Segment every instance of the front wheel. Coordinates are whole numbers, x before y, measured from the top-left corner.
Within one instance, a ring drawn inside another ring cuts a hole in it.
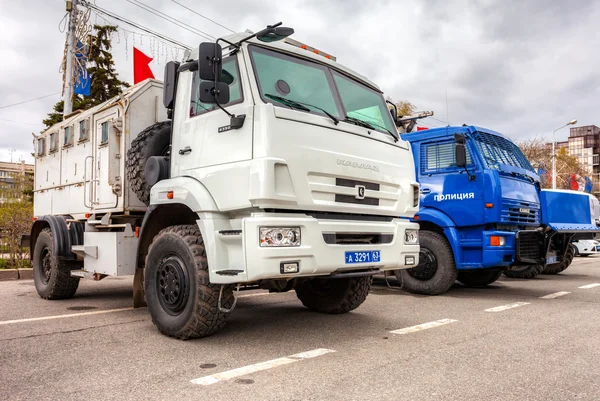
[[[296,294],[304,306],[314,311],[329,314],[339,314],[346,313],[357,308],[365,301],[371,286],[372,280],[372,276],[365,276],[363,277],[357,277],[329,279],[318,278],[296,283],[295,288]]]
[[[486,270],[460,271],[458,274],[457,280],[467,286],[472,287],[482,287],[491,284],[499,279],[502,275],[502,271],[498,269]]]
[[[562,259],[559,263],[551,264],[552,265],[547,265],[543,271],[543,274],[556,274],[560,273],[569,267],[573,260],[575,253],[575,247],[570,244]]]
[[[536,265],[531,265],[515,266],[510,269],[503,272],[504,275],[511,278],[515,278],[530,279],[535,277],[541,273],[544,269],[544,265],[540,264],[534,264]]]
[[[209,336],[226,325],[227,313],[220,311],[218,303],[221,286],[210,283],[207,259],[202,237],[197,225],[175,225],[162,230],[153,240],[146,259],[145,274],[145,289],[147,305],[153,322],[163,334],[180,339],[187,339]],[[233,286],[225,286],[221,295],[221,308],[231,309],[233,302]]]
[[[430,295],[439,295],[449,290],[455,282],[457,278],[457,271],[451,247],[445,237],[439,233],[427,231],[419,231],[420,250],[418,267],[409,269],[395,270],[394,272],[400,284],[401,288],[410,293]]]

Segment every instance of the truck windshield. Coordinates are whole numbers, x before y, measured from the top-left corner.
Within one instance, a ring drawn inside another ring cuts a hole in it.
[[[314,62],[269,50],[256,46],[249,47],[261,95],[264,101],[316,114],[333,116],[337,119],[358,125],[368,126],[375,130],[390,134],[395,137],[395,127],[381,94],[360,83],[332,70],[328,67]],[[295,102],[305,107],[294,107],[292,102]]]
[[[534,169],[519,147],[509,140],[500,136],[478,131],[472,136],[475,141],[476,147],[482,156],[484,163],[487,167],[492,169],[501,170],[501,164],[524,169],[529,171],[535,173]]]

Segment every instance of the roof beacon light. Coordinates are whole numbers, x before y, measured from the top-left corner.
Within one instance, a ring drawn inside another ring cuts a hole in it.
[[[288,37],[284,39],[284,42],[302,49],[307,50],[315,54],[320,55],[324,57],[333,61],[336,61],[336,57],[317,49],[295,40]]]

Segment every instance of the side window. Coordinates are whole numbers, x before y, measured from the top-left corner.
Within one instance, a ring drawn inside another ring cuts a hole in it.
[[[49,151],[51,152],[55,152],[57,149],[58,142],[57,133],[51,133],[50,136],[50,147]]]
[[[230,90],[230,102],[221,106],[226,106],[238,103],[243,100],[239,76],[239,72],[238,63],[236,57],[232,56],[224,59],[223,64],[223,76],[228,78],[231,83],[229,84]],[[201,103],[199,100],[198,91],[201,80],[199,79],[197,70],[193,74],[191,94],[190,117],[193,117],[215,109],[217,108],[216,104]]]
[[[88,139],[88,122],[87,120],[83,120],[79,122],[79,141],[83,141]]]
[[[455,144],[453,140],[449,142],[421,144],[421,172],[425,173],[442,172],[457,169],[455,158]],[[473,165],[472,160],[468,146],[467,147],[467,165]]]
[[[106,121],[101,124],[101,144],[105,144],[108,143],[109,135],[109,123],[110,122]]]
[[[73,144],[73,126],[66,126],[64,132],[65,130],[64,144],[62,145],[66,146],[69,146]]]
[[[37,152],[38,156],[44,156],[46,152],[46,148],[45,144],[46,142],[45,138],[39,138],[38,141],[37,146],[38,144]]]

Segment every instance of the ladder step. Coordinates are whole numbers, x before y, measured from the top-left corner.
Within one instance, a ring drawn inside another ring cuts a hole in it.
[[[85,278],[86,274],[87,273],[83,270],[71,270],[70,274],[71,274],[72,277],[76,277]]]
[[[95,228],[100,229],[119,228],[124,228],[128,225],[126,224],[111,224],[107,225],[96,225]]]

